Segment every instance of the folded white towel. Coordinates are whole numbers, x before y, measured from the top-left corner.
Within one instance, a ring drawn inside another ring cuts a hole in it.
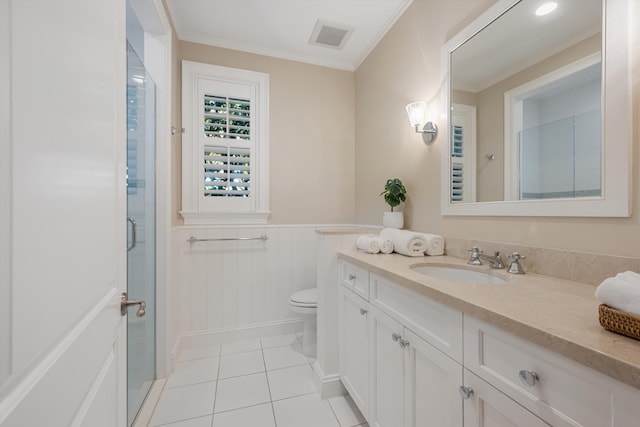
[[[615,309],[630,313],[640,315],[640,274],[630,271],[618,274],[614,277],[605,279],[596,289],[595,296],[605,304]]]
[[[430,256],[437,256],[444,255],[445,244],[444,237],[437,235],[424,233],[420,233],[422,237],[427,241],[427,247],[425,253]]]
[[[367,235],[359,235],[356,240],[356,247],[360,250],[370,253],[375,254],[380,252],[381,248],[379,241],[373,236]]]
[[[410,231],[391,228],[384,228],[380,233],[380,237],[390,240],[393,244],[394,251],[403,255],[410,256],[423,256],[427,248],[427,240],[419,233]]]

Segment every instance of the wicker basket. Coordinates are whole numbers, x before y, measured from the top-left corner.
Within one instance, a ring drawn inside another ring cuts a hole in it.
[[[606,329],[635,339],[640,340],[640,316],[620,311],[603,304],[599,305],[599,320],[601,325]]]

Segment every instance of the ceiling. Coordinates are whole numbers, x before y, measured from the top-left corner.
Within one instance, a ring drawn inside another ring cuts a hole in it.
[[[179,39],[194,42],[351,71],[355,71],[413,0],[166,0]],[[319,21],[331,27],[350,30],[342,48],[327,47],[310,43],[314,29]]]

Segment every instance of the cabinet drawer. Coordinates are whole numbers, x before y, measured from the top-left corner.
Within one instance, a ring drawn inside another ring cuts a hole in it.
[[[382,278],[372,273],[370,279],[371,296],[369,301],[406,326],[423,339],[458,362],[462,362],[462,313],[407,288]]]
[[[613,417],[616,381],[536,345],[525,341],[494,327],[465,315],[464,324],[464,365],[486,381],[502,391],[553,426],[573,426],[614,427]]]
[[[367,300],[369,299],[369,272],[366,270],[355,266],[345,261],[341,260],[339,266],[340,283],[344,286]]]

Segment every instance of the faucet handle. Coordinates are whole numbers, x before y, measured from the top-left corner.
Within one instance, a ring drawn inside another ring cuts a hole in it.
[[[471,254],[467,264],[472,265],[482,265],[482,263],[479,257],[479,254],[483,252],[483,250],[475,246],[474,246],[469,249],[468,248],[468,252],[471,252]]]
[[[522,255],[517,252],[514,252],[507,257],[511,259],[510,267],[506,271],[513,274],[525,274],[525,272],[519,262],[520,259],[526,259],[526,256]]]

